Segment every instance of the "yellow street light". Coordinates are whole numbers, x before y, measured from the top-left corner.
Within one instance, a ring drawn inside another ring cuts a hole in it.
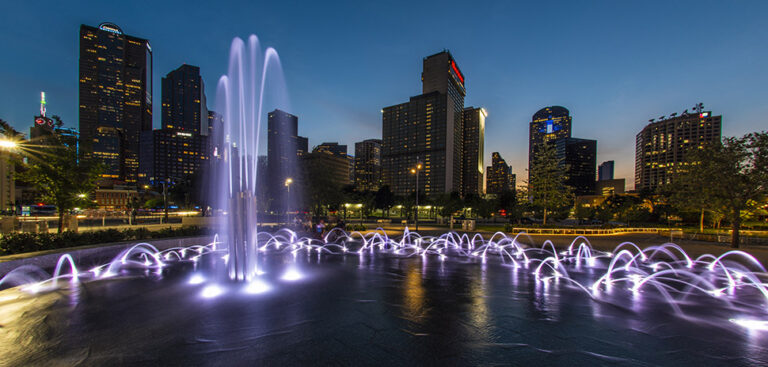
[[[293,179],[291,178],[287,178],[284,185],[287,187],[288,187],[293,183]]]
[[[14,149],[18,147],[18,143],[12,140],[4,139],[0,139],[0,148],[7,149]]]
[[[85,193],[81,193],[77,195],[79,198],[86,198],[87,195]]]

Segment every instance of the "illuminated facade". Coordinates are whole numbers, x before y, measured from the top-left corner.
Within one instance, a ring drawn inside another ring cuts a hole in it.
[[[382,108],[382,180],[384,185],[389,185],[395,195],[407,195],[415,191],[416,180],[409,171],[419,163],[423,165],[419,182],[419,192],[429,195],[456,191],[460,192],[462,188],[463,138],[463,116],[465,91],[463,75],[449,52],[445,51],[424,58],[422,75],[423,95],[411,97],[409,102]]]
[[[491,165],[487,167],[486,184],[486,193],[490,195],[497,195],[506,191],[511,191],[515,189],[515,176],[512,172],[511,168],[501,156],[498,152],[492,152]]]
[[[79,84],[79,128],[81,136],[80,146],[86,155],[92,155],[105,164],[106,170],[101,177],[113,182],[135,183],[138,179],[139,169],[140,135],[145,131],[152,131],[152,50],[147,40],[123,34],[120,28],[113,24],[104,23],[97,27],[81,25],[80,31]]]
[[[199,67],[185,64],[165,76],[162,80],[162,129],[142,133],[142,149],[140,155],[141,168],[139,178],[141,183],[153,183],[167,181],[174,183],[193,175],[205,167],[212,153],[209,142],[210,127],[209,118],[215,118],[215,114],[210,114],[207,108],[204,84],[200,75]]]
[[[118,185],[110,189],[97,189],[94,193],[94,200],[99,209],[114,210],[127,210],[132,201],[140,199],[138,192],[135,188]]]
[[[559,106],[551,106],[543,108],[535,113],[529,126],[529,183],[530,179],[531,165],[541,145],[559,139],[571,137],[572,129],[572,119],[567,108]]]
[[[480,196],[484,194],[484,187],[483,183],[484,175],[484,142],[485,120],[487,116],[487,112],[482,108],[466,107],[463,112],[463,158],[462,197],[471,194]]]
[[[621,179],[613,179],[601,180],[597,181],[595,195],[607,196],[625,194],[625,179]]]
[[[720,142],[721,134],[722,116],[713,116],[710,111],[699,111],[691,114],[687,113],[648,124],[636,137],[635,189],[655,189],[666,184],[671,183],[677,170],[681,168],[687,159],[686,154],[692,149],[700,149],[707,144]]]
[[[361,142],[355,143],[354,173],[355,185],[355,189],[359,191],[377,191],[381,185],[381,150],[382,140],[378,139],[368,139]]]

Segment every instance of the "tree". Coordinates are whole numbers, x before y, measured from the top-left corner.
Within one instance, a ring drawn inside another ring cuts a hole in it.
[[[380,209],[386,213],[386,217],[389,217],[389,211],[392,206],[394,206],[395,198],[388,185],[384,185],[376,192],[374,200],[374,204],[377,209]]]
[[[749,133],[741,138],[731,137],[724,137],[721,144],[708,144],[691,153],[691,163],[689,173],[680,178],[687,181],[681,183],[698,187],[701,191],[695,193],[727,209],[731,224],[732,233],[731,246],[735,248],[739,248],[742,216],[752,210],[756,209],[758,203],[765,199],[768,194],[768,133],[764,132]]]
[[[595,209],[582,203],[578,203],[574,209],[574,217],[579,220],[589,220],[594,219],[596,213]]]
[[[344,200],[344,195],[342,191],[342,187],[333,175],[332,171],[324,161],[318,160],[303,160],[302,165],[302,177],[300,181],[303,198],[308,201],[308,206],[311,210],[314,216],[323,216],[325,208],[338,208]]]
[[[32,185],[40,194],[43,200],[51,202],[57,207],[59,218],[58,232],[62,233],[64,224],[64,215],[77,206],[82,206],[88,202],[88,194],[95,190],[102,171],[102,165],[92,159],[78,156],[77,146],[65,144],[60,134],[55,131],[40,138],[32,149],[24,150],[30,160],[25,170],[20,173],[20,178]],[[54,117],[60,125],[60,120],[55,115]]]
[[[495,206],[497,211],[503,211],[506,215],[507,218],[515,219],[519,218],[518,217],[515,210],[518,201],[516,195],[516,191],[512,190],[504,190],[500,193],[499,193],[495,201]]]
[[[542,145],[533,160],[530,172],[530,180],[527,184],[533,205],[543,209],[543,224],[546,225],[548,213],[560,209],[564,206],[568,205],[571,199],[571,188],[565,184],[567,167],[563,165],[560,158],[558,158],[555,144],[550,143]]]
[[[712,198],[708,198],[704,193],[707,185],[698,174],[695,170],[684,169],[679,171],[676,179],[667,188],[663,189],[664,194],[668,199],[670,203],[678,212],[695,212],[699,213],[699,231],[704,232],[704,223],[705,213],[714,207]],[[696,165],[696,162],[691,160],[690,156],[686,165],[690,167]]]

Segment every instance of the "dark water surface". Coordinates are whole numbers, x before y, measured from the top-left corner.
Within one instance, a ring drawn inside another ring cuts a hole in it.
[[[298,257],[297,264],[304,278],[294,281],[280,280],[280,275],[292,260],[290,254],[267,258],[264,277],[273,289],[261,294],[244,294],[242,285],[222,283],[223,294],[209,299],[200,295],[212,282],[189,285],[193,265],[169,267],[163,274],[84,282],[69,289],[30,297],[13,288],[0,292],[0,365],[282,365],[552,365],[575,366],[618,365],[712,366],[754,366],[768,363],[765,332],[750,332],[734,327],[683,320],[661,301],[628,298],[625,306],[592,301],[585,293],[558,282],[547,285],[534,281],[529,271],[496,264],[447,260],[377,256]]]

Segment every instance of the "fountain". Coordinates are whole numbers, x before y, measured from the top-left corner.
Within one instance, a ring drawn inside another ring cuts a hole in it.
[[[256,249],[257,228],[257,210],[256,193],[257,187],[259,142],[265,100],[271,97],[279,104],[288,104],[279,56],[273,48],[267,48],[262,59],[260,43],[255,35],[250,35],[247,45],[241,38],[235,38],[231,45],[228,74],[220,78],[217,88],[216,110],[222,112],[223,128],[214,129],[213,139],[215,168],[211,172],[212,177],[209,181],[214,184],[210,191],[213,197],[212,201],[217,208],[222,208],[227,223],[222,236],[227,244],[229,256],[227,267],[228,276],[231,280],[252,281],[257,274],[258,253]],[[268,90],[268,81],[273,83]]]
[[[558,249],[551,240],[539,245],[524,233],[514,235],[498,232],[489,237],[451,232],[428,236],[406,230],[394,238],[381,228],[364,233],[333,230],[319,240],[284,228],[273,233],[257,232],[257,155],[261,122],[269,75],[282,73],[277,52],[268,47],[262,58],[258,39],[254,36],[232,42],[228,74],[219,80],[216,102],[225,125],[214,134],[213,201],[227,222],[209,244],[161,249],[147,243],[132,245],[107,262],[86,269],[69,254],[62,255],[51,275],[34,266],[22,266],[0,278],[0,344],[4,349],[0,364],[148,363],[169,364],[349,364],[357,362],[379,364],[493,364],[531,361],[550,364],[585,365],[612,363],[672,365],[687,364],[751,365],[768,363],[768,290],[766,269],[754,256],[740,250],[719,255],[692,256],[672,242],[644,248],[626,241],[608,252],[594,247],[586,237],[576,237],[568,246]]]

